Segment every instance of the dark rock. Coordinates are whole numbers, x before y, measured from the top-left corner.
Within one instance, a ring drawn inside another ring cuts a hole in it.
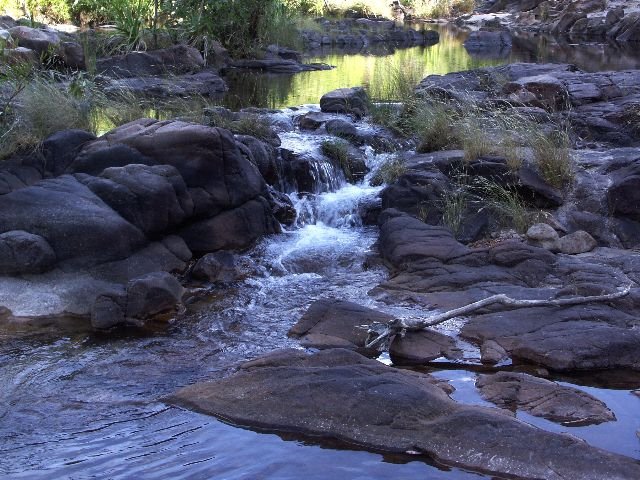
[[[551,381],[534,377],[523,373],[499,372],[494,374],[479,376],[476,385],[483,398],[503,408],[514,410],[518,408],[523,410],[534,416],[541,417],[565,425],[592,425],[615,420],[615,416],[604,403],[588,394],[576,389],[563,386]]]
[[[326,122],[325,128],[329,134],[343,138],[348,139],[356,139],[358,136],[358,132],[356,127],[351,123],[345,120],[339,119],[334,119]]]
[[[10,231],[0,234],[0,274],[7,275],[41,273],[49,269],[55,264],[56,258],[55,254],[51,247],[43,237],[23,231]]]
[[[188,188],[194,203],[194,216],[213,216],[222,211],[242,205],[265,192],[265,183],[256,166],[241,155],[233,135],[227,130],[173,120],[161,121],[142,119],[117,128],[84,147],[68,170],[98,175],[105,168],[112,166],[122,166],[133,163],[152,165],[171,165],[176,168]]]
[[[281,187],[283,182],[282,175],[283,175],[282,168],[278,160],[278,152],[274,146],[266,142],[261,141],[254,137],[247,135],[236,135],[235,138],[245,146],[250,151],[249,159],[256,165],[262,176],[268,184],[277,188]]]
[[[600,450],[570,436],[547,432],[499,413],[493,409],[456,404],[425,374],[396,370],[347,350],[329,350],[311,356],[299,351],[289,350],[276,352],[243,365],[238,373],[220,381],[194,385],[181,390],[169,398],[170,402],[225,419],[233,424],[273,431],[286,431],[314,437],[320,436],[338,439],[378,451],[399,452],[422,452],[438,462],[500,476],[556,480],[567,478],[586,480],[635,478],[640,476],[640,465],[636,460]]]
[[[73,129],[75,130],[65,130],[57,132],[47,138],[42,145],[42,149],[45,160],[45,170],[49,172],[54,176],[61,175],[73,161],[83,146],[88,143],[96,139],[96,136],[87,131]]]
[[[155,98],[161,98],[178,97],[183,98],[197,96],[216,98],[221,97],[228,89],[226,82],[216,74],[206,71],[169,77],[141,76],[114,79],[107,83],[103,90],[108,94],[126,90],[136,95]]]
[[[607,196],[610,212],[615,215],[626,217],[636,221],[640,221],[640,162],[634,162],[624,168],[616,171],[612,176],[612,183],[607,192]]]
[[[479,31],[472,31],[464,42],[464,46],[467,51],[471,53],[491,51],[503,51],[501,50],[511,51],[512,39],[510,33],[507,31],[495,31],[481,30]]]
[[[495,365],[508,358],[508,354],[505,349],[496,342],[492,340],[488,340],[483,342],[480,349],[481,357],[481,363],[486,364]]]
[[[289,196],[270,187],[270,198],[268,199],[271,205],[273,215],[277,221],[284,225],[289,226],[294,224],[297,218],[298,214],[292,201]]]
[[[277,59],[265,59],[263,60],[253,59],[251,60],[241,60],[232,62],[231,66],[238,69],[243,69],[258,70],[273,73],[287,73],[287,74],[311,71],[330,70],[332,67],[328,65],[315,63],[313,64],[302,64],[295,60]]]
[[[149,76],[168,74],[180,74],[200,71],[204,65],[204,59],[197,49],[184,45],[176,45],[165,49],[142,52],[132,52],[122,55],[98,59],[96,63],[96,73],[118,78],[125,78]]]
[[[166,165],[149,166],[133,164],[122,167],[107,168],[97,177],[78,175],[79,179],[107,204],[129,222],[149,236],[157,235],[163,232],[173,230],[193,215],[194,205],[183,179],[174,166]]]
[[[392,362],[396,365],[422,365],[443,356],[449,359],[455,360],[461,358],[461,351],[457,348],[453,338],[430,329],[426,329],[418,332],[408,332],[403,336],[396,336],[389,347],[389,354]]]
[[[368,111],[368,99],[366,93],[362,87],[354,87],[352,88],[341,88],[327,93],[322,96],[320,100],[320,107],[323,112],[344,113],[353,115],[360,118],[366,115]]]
[[[127,290],[126,317],[143,320],[174,309],[181,302],[184,289],[178,280],[173,276],[165,272],[155,272],[133,280],[128,283]]]
[[[180,234],[191,250],[195,253],[205,253],[220,250],[241,250],[249,247],[262,236],[280,232],[280,226],[273,216],[269,203],[263,197],[258,197],[234,209],[223,212],[212,218],[194,223],[182,230]]]
[[[121,325],[126,325],[127,321],[126,312],[126,307],[127,300],[126,289],[123,287],[117,292],[101,295],[96,298],[91,309],[91,324],[94,329],[106,330]]]
[[[18,45],[35,51],[38,56],[43,55],[50,55],[58,49],[60,42],[60,37],[56,32],[48,30],[31,28],[26,26],[16,26],[9,29],[11,36],[18,44]]]
[[[374,349],[366,349],[364,345],[367,338],[367,327],[374,323],[387,323],[393,319],[390,315],[350,302],[333,299],[321,299],[312,303],[303,316],[289,331],[289,336],[299,339],[302,345],[309,348],[327,349],[332,348],[346,348],[358,351],[363,354],[376,356],[378,352]]]
[[[541,208],[552,208],[560,206],[565,202],[561,191],[547,183],[542,177],[537,170],[525,165],[519,169],[517,174],[518,180],[517,189],[524,197],[535,205]]]
[[[241,275],[236,265],[236,260],[234,254],[229,252],[222,251],[214,253],[208,254],[198,260],[191,273],[194,278],[211,282],[227,283],[235,281],[239,279]]]
[[[305,114],[298,117],[298,122],[300,129],[307,130],[316,130],[322,126],[325,123],[332,118],[332,116],[317,112],[310,112]]]
[[[58,261],[73,260],[82,264],[94,265],[106,261],[120,259],[128,256],[147,242],[141,231],[126,221],[107,205],[89,189],[71,176],[66,175],[55,179],[46,180],[34,185],[0,196],[0,231],[21,230],[40,236],[47,240],[56,255]]]

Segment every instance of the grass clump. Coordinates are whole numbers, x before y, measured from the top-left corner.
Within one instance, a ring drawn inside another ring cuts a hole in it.
[[[347,180],[351,181],[353,179],[353,175],[351,169],[349,155],[349,148],[347,142],[336,140],[324,140],[321,145],[321,153],[336,163],[343,171]]]
[[[495,214],[503,226],[513,227],[519,233],[525,233],[529,227],[533,222],[534,217],[528,209],[526,203],[515,190],[501,185],[497,183],[482,177],[478,177],[473,180],[472,187],[476,194],[483,204]]]
[[[453,190],[445,192],[442,196],[440,201],[440,205],[442,212],[442,223],[451,230],[454,235],[457,236],[461,230],[462,225],[468,208],[469,198],[469,192],[464,188],[457,188]]]
[[[406,173],[407,168],[402,158],[398,156],[393,156],[381,164],[373,174],[370,180],[370,184],[373,186],[378,186],[386,184],[394,184],[400,177]]]
[[[570,150],[570,142],[569,135],[563,131],[557,131],[551,133],[539,132],[532,137],[531,142],[531,146],[534,156],[534,160],[543,178],[551,185],[557,188],[561,188],[573,182],[574,176],[573,160]]]
[[[414,107],[416,111],[406,119],[406,126],[408,130],[414,133],[418,141],[418,146],[416,150],[419,153],[423,153],[458,148],[460,145],[460,138],[454,127],[456,122],[456,114],[453,109],[439,103],[431,104],[422,103]]]

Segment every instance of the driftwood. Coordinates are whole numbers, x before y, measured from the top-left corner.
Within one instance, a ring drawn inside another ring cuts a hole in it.
[[[513,308],[522,308],[540,306],[568,306],[596,302],[603,302],[618,299],[628,295],[631,289],[630,285],[613,293],[594,296],[583,296],[567,298],[539,300],[520,300],[511,298],[504,294],[495,295],[452,310],[425,318],[415,318],[395,319],[386,324],[372,324],[368,330],[368,337],[365,343],[366,348],[376,348],[385,350],[396,335],[404,336],[407,331],[419,331],[443,323],[448,320],[468,314],[490,305],[498,304]]]

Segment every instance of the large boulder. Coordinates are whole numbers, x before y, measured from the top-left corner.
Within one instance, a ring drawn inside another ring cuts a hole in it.
[[[75,69],[85,69],[85,58],[83,46],[76,42],[62,41],[57,32],[45,29],[37,29],[25,26],[16,26],[9,29],[11,36],[20,47],[24,47],[34,51],[38,57],[43,58],[56,56],[64,62],[69,67]]]
[[[206,71],[175,76],[164,77],[150,76],[122,78],[117,78],[108,82],[104,88],[105,93],[115,93],[124,90],[140,96],[155,98],[167,98],[174,97],[183,98],[196,96],[216,98],[222,96],[228,89],[226,82],[213,72]]]
[[[96,72],[105,75],[117,78],[124,78],[170,74],[180,74],[200,71],[204,66],[204,60],[198,49],[185,45],[175,45],[165,49],[143,52],[132,52],[122,55],[98,59],[96,63]]]
[[[0,231],[22,230],[46,239],[53,250],[58,261],[72,260],[83,265],[95,264],[107,261],[125,258],[147,242],[141,231],[126,221],[88,188],[71,175],[65,175],[58,178],[46,180],[32,186],[16,190],[0,197]]]
[[[182,178],[174,166],[166,165],[150,166],[133,164],[122,167],[107,168],[97,177],[79,174],[78,178],[106,203],[130,223],[138,228],[148,236],[155,236],[174,229],[192,216],[194,209],[193,201]]]
[[[342,113],[351,114],[358,118],[362,117],[368,113],[368,100],[367,95],[364,89],[360,87],[354,87],[352,88],[342,88],[334,90],[323,95],[320,100],[320,107],[322,112]]]
[[[117,128],[85,146],[67,170],[98,175],[107,167],[127,165],[133,163],[152,165],[171,165],[176,168],[188,188],[194,203],[194,215],[210,217],[229,209],[237,207],[266,192],[266,185],[256,166],[241,155],[233,135],[227,130],[174,120],[160,121],[142,119]]]
[[[327,350],[310,356],[295,349],[275,353],[244,364],[237,373],[223,380],[186,387],[170,397],[170,402],[223,419],[237,425],[276,432],[296,432],[301,435],[336,439],[377,451],[404,453],[420,452],[439,462],[504,477],[557,480],[568,478],[579,480],[628,479],[640,477],[640,464],[637,460],[597,449],[574,437],[548,432],[519,421],[492,409],[455,403],[428,375],[394,369],[347,350]]]

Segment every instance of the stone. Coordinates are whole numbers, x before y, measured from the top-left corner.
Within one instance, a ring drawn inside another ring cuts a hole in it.
[[[244,364],[234,375],[221,380],[186,387],[166,399],[171,403],[220,418],[235,425],[274,432],[287,431],[309,438],[320,437],[336,439],[376,451],[400,453],[419,452],[444,465],[451,465],[500,477],[593,480],[607,478],[620,480],[640,477],[640,465],[636,460],[592,447],[575,437],[548,432],[519,421],[493,409],[455,403],[428,375],[391,368],[347,350],[333,349],[310,355],[298,350],[279,351]]]
[[[492,340],[488,340],[483,342],[480,349],[481,357],[481,362],[484,364],[495,365],[508,358],[508,354],[505,349],[496,342]]]
[[[332,135],[347,139],[356,139],[358,136],[358,132],[356,127],[351,123],[345,120],[339,119],[334,119],[326,122],[325,127],[328,133]]]
[[[212,98],[220,98],[228,89],[226,82],[216,74],[208,71],[166,77],[148,76],[138,77],[118,78],[110,80],[104,88],[106,93],[116,93],[125,90],[137,95],[153,98],[166,98],[175,97],[182,98],[196,96]]]
[[[341,113],[351,114],[358,118],[365,116],[368,112],[367,104],[368,100],[365,90],[360,87],[355,87],[351,88],[342,88],[334,90],[323,95],[320,100],[320,107],[322,112]]]
[[[408,332],[403,336],[396,336],[389,347],[389,354],[392,362],[396,365],[422,365],[432,361],[443,356],[451,360],[461,359],[461,352],[456,346],[454,339],[448,336],[430,329],[426,329],[416,332]]]
[[[73,161],[84,145],[96,139],[96,136],[89,132],[77,129],[64,130],[54,133],[42,142],[42,150],[45,160],[45,170],[55,176],[61,175]]]
[[[105,169],[98,177],[83,175],[77,176],[85,185],[121,216],[148,236],[155,236],[167,231],[174,230],[194,214],[194,204],[186,185],[176,168],[170,165],[158,165],[152,166],[133,164],[122,167],[113,167]]]
[[[567,90],[564,84],[557,78],[547,74],[520,78],[517,80],[506,84],[503,89],[504,93],[508,94],[524,90],[535,95],[539,105],[532,106],[540,106],[550,110],[562,110],[567,107],[569,98]]]
[[[308,348],[326,349],[331,348],[348,348],[367,355],[377,356],[378,352],[374,349],[366,349],[364,345],[367,337],[367,328],[374,323],[387,323],[394,318],[386,313],[373,310],[351,302],[334,299],[321,299],[312,303],[300,320],[289,330],[288,336],[299,339],[302,345]]]
[[[530,244],[553,251],[557,251],[559,248],[558,243],[559,239],[559,235],[553,227],[545,223],[539,223],[531,226],[526,233],[527,238]]]
[[[235,281],[239,279],[241,275],[236,265],[236,260],[234,254],[230,252],[221,251],[208,254],[198,260],[191,273],[193,277],[197,279],[215,283],[227,283]]]
[[[60,43],[60,36],[55,32],[47,30],[31,28],[26,26],[16,26],[8,30],[12,38],[16,41],[19,46],[25,47],[35,51],[38,56],[45,55],[51,55],[55,53],[58,48]]]
[[[174,309],[181,303],[184,290],[179,281],[172,275],[166,272],[155,272],[132,280],[128,283],[127,288],[126,317],[143,320]]]
[[[0,231],[21,230],[44,238],[52,248],[58,262],[72,261],[77,264],[90,265],[125,258],[147,243],[142,232],[120,216],[89,189],[70,174],[53,179],[48,179],[28,187],[19,189],[0,197]]]
[[[510,33],[505,30],[500,31],[480,30],[478,31],[472,31],[464,42],[464,46],[467,51],[471,53],[493,51],[500,51],[505,50],[510,51],[512,44],[512,39]]]
[[[35,66],[39,63],[39,58],[35,51],[24,47],[17,47],[15,48],[6,48],[2,50],[2,59],[11,65],[27,64]]]
[[[560,238],[558,242],[558,248],[561,253],[572,255],[580,254],[589,252],[598,246],[598,242],[587,232],[580,230]]]
[[[285,59],[250,59],[248,60],[240,60],[232,62],[231,66],[238,69],[260,70],[261,71],[273,73],[288,73],[290,74],[310,71],[329,70],[333,67],[325,64],[302,64],[295,60]]]
[[[0,275],[8,275],[41,273],[51,268],[56,263],[56,256],[53,250],[45,238],[23,231],[17,231],[13,230],[0,234]]]
[[[96,63],[96,73],[116,78],[124,78],[139,77],[169,74],[181,74],[201,71],[204,66],[204,60],[198,49],[185,45],[175,45],[165,49],[142,52],[132,52],[122,55],[98,59]]]
[[[310,112],[300,116],[297,120],[300,129],[305,130],[316,130],[332,118],[331,116],[323,113],[317,112]]]
[[[508,372],[498,372],[494,374],[480,375],[475,384],[484,399],[493,403],[502,408],[513,410],[520,409],[536,417],[541,417],[554,422],[569,426],[576,426],[593,425],[616,420],[615,416],[604,403],[592,396],[577,389],[563,386],[555,382],[522,373]]]
[[[236,208],[223,212],[212,218],[193,223],[181,230],[179,234],[194,253],[203,253],[214,252],[218,250],[240,250],[248,248],[264,235],[280,233],[280,226],[273,216],[270,206],[263,197],[257,197]]]
[[[93,328],[101,330],[106,330],[121,325],[127,324],[126,311],[127,296],[125,287],[121,287],[117,292],[98,296],[93,303],[91,310],[91,324]]]

